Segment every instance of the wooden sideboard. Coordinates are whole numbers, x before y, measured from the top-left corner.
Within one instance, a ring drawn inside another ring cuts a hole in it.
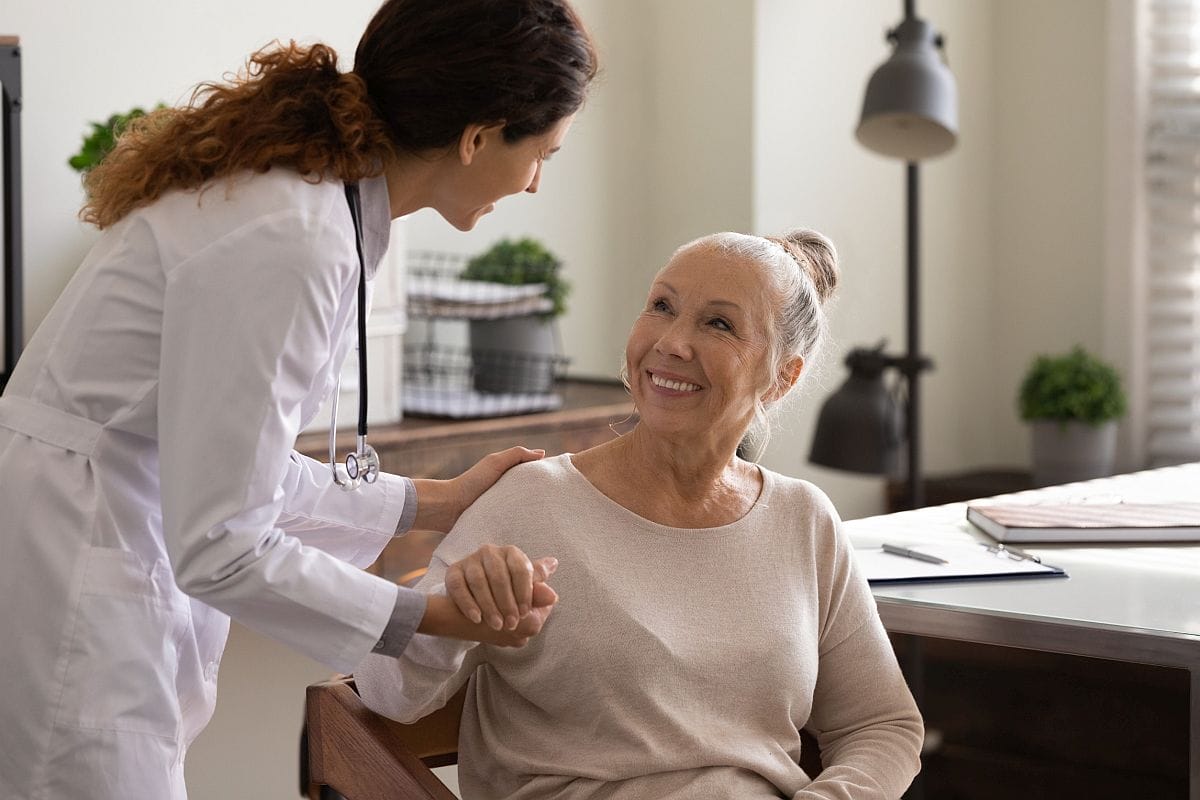
[[[487,454],[516,445],[545,450],[548,455],[576,452],[603,442],[629,430],[636,420],[629,394],[619,382],[574,379],[561,382],[555,389],[563,398],[563,405],[559,410],[517,416],[469,420],[407,417],[397,424],[371,427],[368,439],[378,452],[383,471],[415,478],[447,479],[457,476]],[[427,564],[443,534],[414,530],[390,544],[371,570],[385,577],[398,580]],[[328,432],[301,434],[296,444],[297,451],[326,463],[328,459]],[[338,432],[338,453],[343,456],[354,449],[356,431],[349,429]]]

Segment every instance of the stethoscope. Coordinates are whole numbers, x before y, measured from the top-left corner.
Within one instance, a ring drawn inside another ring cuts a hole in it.
[[[341,371],[338,377],[332,403],[329,438],[330,465],[334,482],[344,490],[353,491],[363,483],[372,484],[377,480],[380,471],[379,458],[375,450],[366,442],[368,397],[367,370],[366,299],[366,287],[360,197],[357,183],[346,183],[345,193],[355,230],[356,249],[360,268],[357,295],[358,368],[359,378],[359,403],[356,448],[355,452],[347,455],[345,463],[345,479],[339,471],[336,454],[337,411],[341,385]]]

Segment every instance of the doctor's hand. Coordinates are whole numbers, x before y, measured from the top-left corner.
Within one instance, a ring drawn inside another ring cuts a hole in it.
[[[417,513],[412,529],[447,532],[453,527],[461,513],[498,480],[509,469],[518,464],[543,458],[545,450],[532,450],[518,446],[488,455],[457,477],[449,480],[413,479],[417,494]]]
[[[461,613],[474,623],[481,623],[495,631],[514,631],[533,610],[539,607],[539,588],[548,589],[545,583],[557,568],[558,562],[554,557],[544,557],[532,562],[518,546],[483,545],[473,553],[448,567],[445,577],[446,591]]]

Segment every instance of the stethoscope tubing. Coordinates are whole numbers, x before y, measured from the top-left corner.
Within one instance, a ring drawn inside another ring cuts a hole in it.
[[[359,266],[359,275],[357,289],[357,338],[359,391],[357,435],[355,452],[346,457],[346,478],[342,479],[338,469],[336,450],[337,415],[341,386],[341,371],[336,384],[331,411],[329,440],[330,464],[334,482],[343,489],[355,490],[364,482],[370,484],[377,480],[379,472],[379,459],[374,449],[367,443],[368,421],[367,344],[366,317],[366,286],[361,217],[361,200],[358,183],[345,183],[345,194],[355,230],[355,243]]]

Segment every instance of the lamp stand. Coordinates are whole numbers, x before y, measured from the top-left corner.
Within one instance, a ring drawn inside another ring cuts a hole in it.
[[[920,372],[930,366],[920,355],[919,226],[919,163],[908,160],[906,167],[906,356],[900,368],[906,382],[907,495],[910,509],[923,507],[924,497],[921,467],[920,408]]]
[[[904,20],[885,37],[894,49],[890,57],[873,72],[867,84],[860,121],[855,134],[862,145],[882,155],[904,160],[906,167],[906,346],[902,356],[883,353],[884,343],[874,350],[854,349],[845,361],[852,371],[849,379],[822,407],[810,456],[811,462],[851,471],[896,475],[902,471],[897,462],[901,445],[906,443],[905,498],[909,509],[924,505],[921,435],[921,373],[933,366],[920,352],[920,234],[919,161],[951,150],[957,138],[957,96],[954,81],[943,58],[944,38],[926,22],[916,17],[914,0],[904,0]],[[882,380],[883,369],[897,369],[906,390],[903,422],[894,397]]]

